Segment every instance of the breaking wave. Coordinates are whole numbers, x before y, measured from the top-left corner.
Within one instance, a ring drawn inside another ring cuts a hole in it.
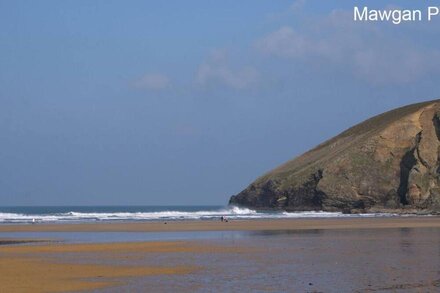
[[[228,207],[212,210],[203,210],[189,211],[173,209],[173,210],[150,211],[129,212],[124,210],[113,212],[85,212],[80,210],[58,213],[22,213],[0,212],[0,223],[31,223],[36,222],[40,223],[67,222],[87,222],[110,221],[152,221],[175,220],[208,220],[217,219],[223,216],[230,220],[245,219],[271,219],[294,218],[322,218],[355,217],[367,217],[392,216],[392,214],[345,214],[337,212],[307,211],[309,212],[277,212],[257,211],[246,208],[234,207]]]

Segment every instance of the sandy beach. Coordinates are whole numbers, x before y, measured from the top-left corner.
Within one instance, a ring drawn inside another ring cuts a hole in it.
[[[440,285],[440,274],[438,247],[440,243],[440,217],[397,217],[393,218],[309,219],[236,221],[225,223],[214,221],[192,221],[160,223],[138,223],[11,225],[0,226],[0,232],[28,231],[39,232],[156,232],[189,231],[252,231],[250,236],[227,239],[217,239],[182,241],[123,242],[113,243],[64,243],[56,242],[36,243],[29,239],[2,239],[0,247],[0,282],[5,292],[48,292],[89,291],[98,292],[143,291],[166,292],[172,290],[191,292],[242,290],[255,291],[342,292],[371,292],[376,291],[385,292],[398,290],[430,292],[437,290]]]
[[[213,220],[205,221],[196,220],[194,221],[170,221],[144,222],[138,223],[134,222],[92,223],[64,224],[36,224],[0,225],[0,232],[30,232],[34,231],[49,232],[96,232],[100,231],[104,232],[149,232],[194,231],[248,231],[271,230],[293,230],[316,229],[340,229],[405,228],[440,227],[440,217],[434,216],[408,216],[406,217],[383,217],[361,218],[325,218],[303,219],[256,220],[236,220],[227,222],[227,223]]]
[[[117,285],[121,277],[134,277],[150,275],[173,274],[180,274],[187,273],[197,268],[191,267],[151,266],[107,265],[92,263],[76,263],[72,261],[67,262],[58,254],[74,254],[80,259],[89,253],[99,253],[101,262],[110,259],[117,259],[128,253],[140,253],[144,251],[160,253],[190,251],[201,248],[186,246],[178,242],[170,243],[157,242],[151,243],[98,244],[88,245],[66,245],[54,244],[23,246],[6,246],[0,247],[0,281],[3,292],[56,292],[88,290],[107,287],[113,285]]]

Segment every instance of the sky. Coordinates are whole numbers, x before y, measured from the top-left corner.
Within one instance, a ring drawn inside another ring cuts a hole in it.
[[[110,1],[10,1],[0,0],[0,205],[225,205],[231,195],[238,193],[259,176],[359,122],[395,107],[440,97],[440,20],[399,24],[353,22],[353,7],[357,1],[272,1],[266,0]],[[427,9],[425,1],[361,1],[372,9],[397,8]],[[440,1],[429,1],[429,5],[440,5]]]

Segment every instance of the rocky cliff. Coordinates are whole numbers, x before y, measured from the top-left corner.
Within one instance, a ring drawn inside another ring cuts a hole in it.
[[[436,100],[402,107],[371,118],[349,129],[298,157],[280,166],[259,178],[244,190],[230,199],[231,204],[263,209],[302,210],[317,210],[355,212],[399,209],[414,210],[440,211],[440,100]]]

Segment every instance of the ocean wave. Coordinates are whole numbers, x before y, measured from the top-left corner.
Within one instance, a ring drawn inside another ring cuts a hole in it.
[[[172,220],[207,220],[219,218],[223,216],[231,220],[238,219],[271,219],[294,218],[324,218],[347,217],[365,217],[390,216],[390,214],[362,214],[350,215],[337,212],[310,211],[304,212],[265,212],[252,210],[247,208],[234,207],[222,208],[224,209],[212,210],[189,211],[175,210],[168,210],[148,212],[127,212],[123,211],[117,212],[91,212],[71,211],[63,213],[41,214],[9,213],[4,213],[0,212],[0,223],[12,223],[55,222],[85,222],[108,221],[149,221]]]

